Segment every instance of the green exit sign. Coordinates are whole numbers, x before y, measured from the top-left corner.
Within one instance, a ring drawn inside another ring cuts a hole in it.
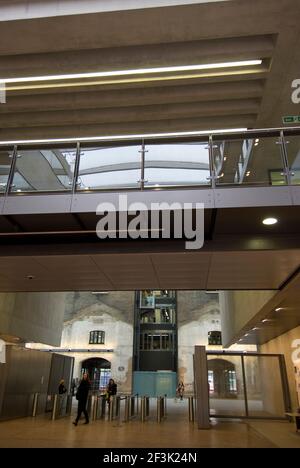
[[[282,120],[284,124],[300,123],[300,115],[296,115],[298,116],[286,116],[282,117]]]

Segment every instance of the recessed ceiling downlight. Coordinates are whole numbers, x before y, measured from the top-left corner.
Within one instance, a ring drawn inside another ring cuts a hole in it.
[[[278,219],[277,218],[269,217],[270,218],[266,218],[261,222],[265,225],[273,225],[277,223],[278,221]]]

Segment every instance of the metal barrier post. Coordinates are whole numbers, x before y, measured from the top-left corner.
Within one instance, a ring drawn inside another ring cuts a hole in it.
[[[118,417],[120,413],[120,396],[117,396],[116,399],[116,403],[115,416]]]
[[[112,421],[113,419],[114,414],[115,400],[114,396],[112,396],[110,397],[109,410],[109,420]]]
[[[68,394],[67,396],[66,409],[66,414],[69,415],[71,414],[72,408],[73,395],[72,394]]]
[[[33,401],[32,416],[33,417],[35,417],[36,416],[38,407],[38,403],[39,393],[34,393]]]
[[[92,419],[93,417],[93,396],[89,394],[88,396],[87,403],[87,407],[86,405],[88,416],[89,414],[89,419]]]
[[[150,411],[150,400],[148,396],[146,397],[144,398],[146,398],[146,402],[145,404],[146,408],[146,412],[145,413],[146,417],[149,417]]]
[[[51,419],[54,420],[56,419],[57,415],[58,408],[59,404],[59,398],[58,400],[59,395],[55,393],[53,401],[53,405]]]
[[[91,409],[91,413],[92,419],[94,422],[97,418],[98,406],[98,399],[96,395],[93,395],[92,398]]]
[[[161,421],[161,407],[162,409],[161,402],[161,397],[157,397],[157,422],[160,423]]]
[[[125,396],[125,411],[124,422],[128,422],[129,420],[130,401],[130,397],[129,396]]]
[[[145,422],[146,412],[146,397],[141,397],[141,421],[144,422]]]
[[[105,419],[106,409],[106,399],[105,395],[101,395],[102,400],[101,405],[101,414],[100,418],[103,419]]]
[[[130,417],[133,417],[135,414],[135,398],[136,397],[132,396],[130,398]]]
[[[138,416],[139,412],[139,396],[140,395],[136,394],[136,413]]]
[[[167,394],[165,394],[164,397],[164,417],[168,416],[167,415]]]
[[[190,422],[194,422],[194,399],[191,395],[189,398],[188,396],[188,406],[189,416],[189,420]]]

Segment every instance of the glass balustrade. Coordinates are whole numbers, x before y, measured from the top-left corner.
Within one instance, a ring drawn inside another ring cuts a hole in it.
[[[286,180],[281,145],[278,137],[257,137],[259,138],[231,139],[213,140],[213,163],[216,179],[216,185],[222,186],[227,185],[261,185],[263,186],[286,185]]]
[[[97,147],[93,148],[87,147],[81,149],[80,156],[79,169],[77,183],[77,190],[81,191],[86,190],[120,189],[131,188],[137,188],[140,186],[141,174],[141,146],[120,146],[118,147]]]
[[[76,155],[76,148],[66,149],[38,149],[26,150],[18,147],[15,168],[11,189],[12,192],[51,192],[70,191],[72,188]]]
[[[184,186],[189,186],[194,185],[198,186],[210,184],[209,151],[208,142],[202,143],[191,143],[157,144],[146,145],[145,162],[145,187],[161,187]]]
[[[203,141],[184,142],[173,139],[167,143],[160,141],[142,144],[142,141],[121,144],[91,145],[94,143],[82,144],[79,153],[79,161],[76,161],[76,142],[66,149],[51,148],[50,142],[45,148],[34,147],[30,149],[21,146],[17,148],[16,157],[14,161],[14,174],[10,176],[13,150],[0,149],[0,193],[5,193],[8,181],[10,185],[10,192],[71,192],[74,186],[74,178],[76,174],[76,192],[88,191],[168,188],[177,187],[210,187],[213,180],[218,188],[229,186],[284,186],[289,184],[300,185],[300,130],[298,135],[293,131],[287,128],[283,146],[280,137],[280,132],[273,130],[268,137],[263,133],[253,131],[236,136],[232,135],[213,136],[211,144],[203,136]]]

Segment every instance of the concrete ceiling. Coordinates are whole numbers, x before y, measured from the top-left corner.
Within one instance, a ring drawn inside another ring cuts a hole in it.
[[[238,289],[276,289],[297,269],[300,261],[300,254],[298,250],[271,252],[266,251],[256,252],[173,252],[139,253],[79,255],[50,255],[46,256],[34,255],[1,257],[0,291],[89,291],[155,289],[193,289],[197,290]]]
[[[300,66],[300,30],[299,26],[300,4],[291,0],[277,2],[273,0],[229,1],[127,11],[121,11],[19,20],[1,21],[0,36],[0,77],[33,76],[204,63],[262,58],[263,62],[261,66],[244,74],[195,78],[140,82],[54,88],[8,91],[6,104],[0,104],[0,140],[66,137],[193,130],[219,128],[281,126],[281,115],[298,113],[300,107],[291,102],[291,81],[298,77]]]

